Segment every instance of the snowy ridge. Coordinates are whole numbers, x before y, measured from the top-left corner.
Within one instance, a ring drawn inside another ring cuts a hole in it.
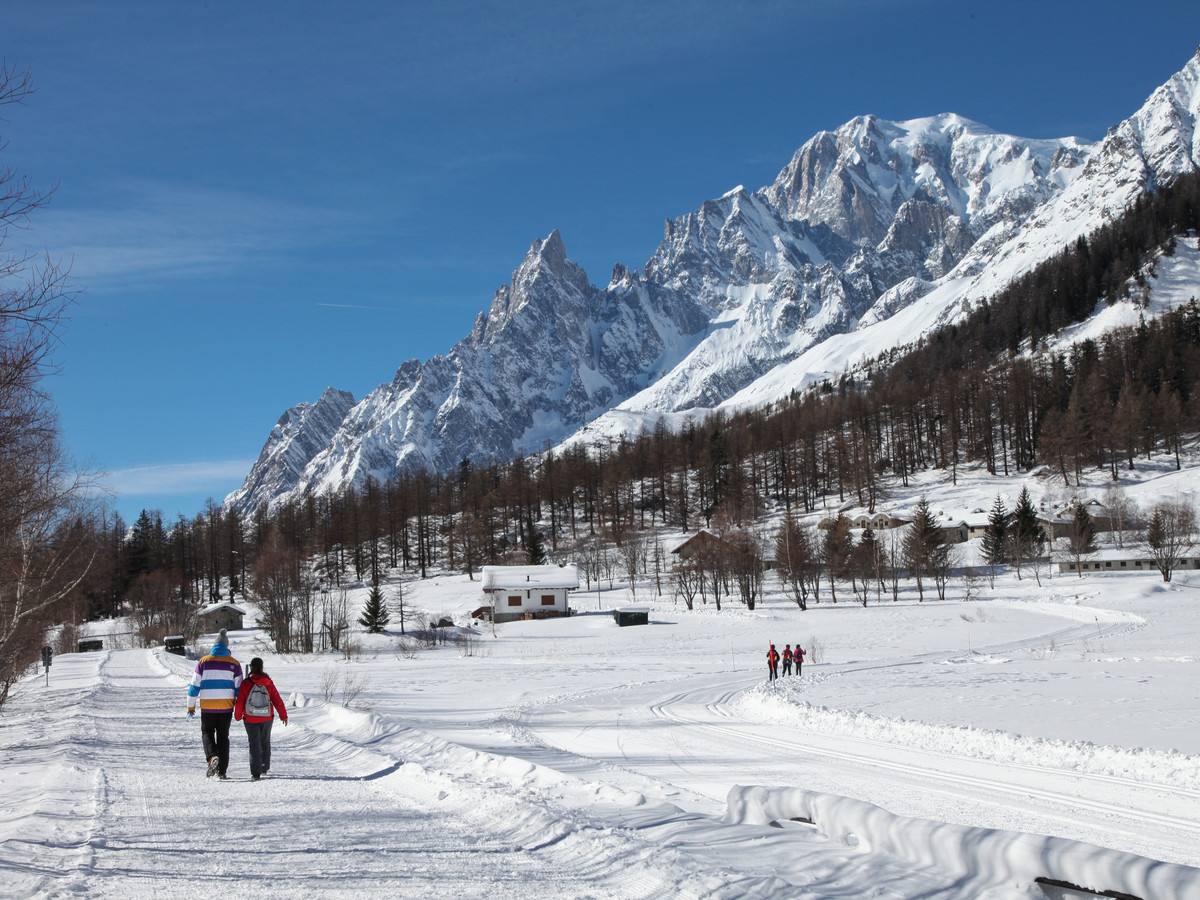
[[[280,421],[294,421],[289,441],[273,432],[245,485],[225,502],[244,511],[291,497],[389,478],[406,469],[448,470],[465,458],[477,461],[535,452],[563,441],[617,434],[634,425],[732,406],[765,404],[943,325],[1130,206],[1138,195],[1200,165],[1200,59],[1197,55],[1098,145],[1072,138],[1032,140],[1004,135],[953,114],[893,123],[866,115],[805,142],[772,184],[751,193],[741,186],[666,224],[663,241],[640,273],[617,263],[607,286],[598,289],[568,256],[558,231],[538,240],[467,336],[445,355],[403,363],[394,378],[348,409],[332,434],[325,420],[309,428],[303,403]]]

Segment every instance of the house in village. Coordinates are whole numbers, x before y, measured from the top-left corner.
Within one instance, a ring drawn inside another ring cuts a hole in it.
[[[851,529],[864,529],[868,527],[877,532],[894,528],[907,523],[909,519],[896,517],[881,511],[869,512],[861,507],[840,509],[837,515],[824,517],[818,523],[817,528],[823,531],[828,531],[836,523],[838,515],[843,515],[849,520]]]
[[[1158,567],[1147,550],[1127,547],[1125,549],[1103,548],[1081,559],[1078,570],[1074,558],[1062,552],[1054,553],[1053,560],[1055,567],[1059,573],[1096,572],[1145,572],[1158,571]],[[1174,568],[1178,570],[1200,570],[1200,554],[1193,553],[1189,556],[1180,558]]]
[[[980,508],[976,508],[962,516],[968,530],[968,540],[982,537],[985,535],[990,524],[990,511]]]
[[[964,543],[970,539],[970,529],[966,519],[956,515],[948,515],[940,510],[934,518],[934,526],[938,530],[943,541],[947,544],[953,544]]]
[[[727,551],[729,547],[728,542],[705,530],[701,530],[670,551],[674,555],[682,562],[710,553]]]
[[[1075,499],[1053,506],[1048,509],[1046,503],[1042,502],[1038,519],[1044,530],[1048,540],[1053,541],[1070,533],[1074,523]],[[1118,525],[1113,516],[1105,506],[1094,498],[1087,498],[1080,501],[1090,516],[1095,533],[1111,532],[1117,529]]]
[[[239,630],[243,628],[244,610],[230,602],[224,601],[207,606],[198,613],[199,628],[201,633],[213,633],[218,632],[223,628],[227,630]]]
[[[569,593],[579,587],[578,569],[575,564],[534,566],[484,566],[482,570],[482,589],[492,611],[493,620],[499,623],[524,619],[566,616],[570,614]]]
[[[858,509],[850,508],[839,510],[839,515],[845,515],[852,529],[864,529],[869,526],[876,533],[908,525],[911,521],[911,517],[900,517],[881,511],[871,513]],[[935,525],[946,543],[963,543],[972,537],[971,528],[966,518],[940,511],[935,514]],[[836,517],[827,517],[820,520],[817,527],[821,530],[829,530],[836,522]]]

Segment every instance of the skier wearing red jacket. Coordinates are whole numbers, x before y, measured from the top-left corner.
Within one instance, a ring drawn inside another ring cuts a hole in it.
[[[790,644],[786,644],[782,655],[783,669],[782,675],[789,676],[791,673],[791,668],[793,657],[793,653]]]
[[[263,670],[263,660],[256,657],[250,661],[249,674],[241,684],[234,709],[234,719],[244,721],[249,743],[251,778],[257,780],[269,771],[271,754],[270,739],[275,710],[286,727],[288,719],[286,708],[272,680]]]
[[[773,643],[769,645],[769,650],[767,654],[767,658],[769,670],[769,680],[774,680],[778,678],[777,667],[779,659],[779,654]]]

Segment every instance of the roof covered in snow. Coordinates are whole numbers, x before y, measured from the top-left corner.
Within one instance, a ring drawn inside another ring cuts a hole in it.
[[[576,564],[543,566],[484,566],[482,572],[482,586],[484,591],[500,589],[549,589],[556,588],[577,589],[579,585],[578,569]]]
[[[239,615],[245,615],[245,610],[227,601],[224,601],[212,604],[200,610],[200,615],[205,615],[213,613],[223,609],[227,609]]]

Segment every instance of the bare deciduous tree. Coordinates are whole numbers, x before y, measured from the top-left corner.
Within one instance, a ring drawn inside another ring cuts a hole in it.
[[[295,619],[299,584],[293,555],[285,545],[277,531],[273,529],[260,549],[251,574],[250,596],[260,607],[259,623],[274,642],[276,651],[283,653],[293,652],[296,648]]]
[[[760,540],[754,531],[739,529],[725,536],[728,549],[728,569],[733,583],[737,588],[740,600],[749,610],[753,610],[762,592],[764,572],[764,555]]]
[[[85,494],[87,479],[72,471],[59,440],[59,425],[41,381],[52,367],[50,355],[59,342],[66,311],[75,298],[66,269],[49,259],[10,249],[10,230],[23,227],[31,214],[47,202],[51,192],[37,191],[14,167],[0,166],[0,485],[0,670],[0,706],[7,698],[10,687],[38,656],[48,625],[66,619],[71,596],[84,577],[95,553],[82,525],[90,515]],[[29,73],[4,66],[0,68],[0,107],[21,103],[33,91]]]
[[[704,581],[704,571],[691,560],[679,560],[672,573],[672,580],[676,599],[684,602],[688,610],[694,609],[694,601],[701,592]]]
[[[776,566],[786,591],[802,611],[806,610],[814,577],[819,591],[820,568],[815,539],[809,530],[799,525],[792,517],[788,515],[777,534],[775,544]]]
[[[1179,500],[1166,500],[1155,504],[1151,509],[1146,535],[1146,540],[1150,555],[1165,582],[1171,582],[1174,569],[1197,547],[1197,521],[1195,508],[1189,503]]]

